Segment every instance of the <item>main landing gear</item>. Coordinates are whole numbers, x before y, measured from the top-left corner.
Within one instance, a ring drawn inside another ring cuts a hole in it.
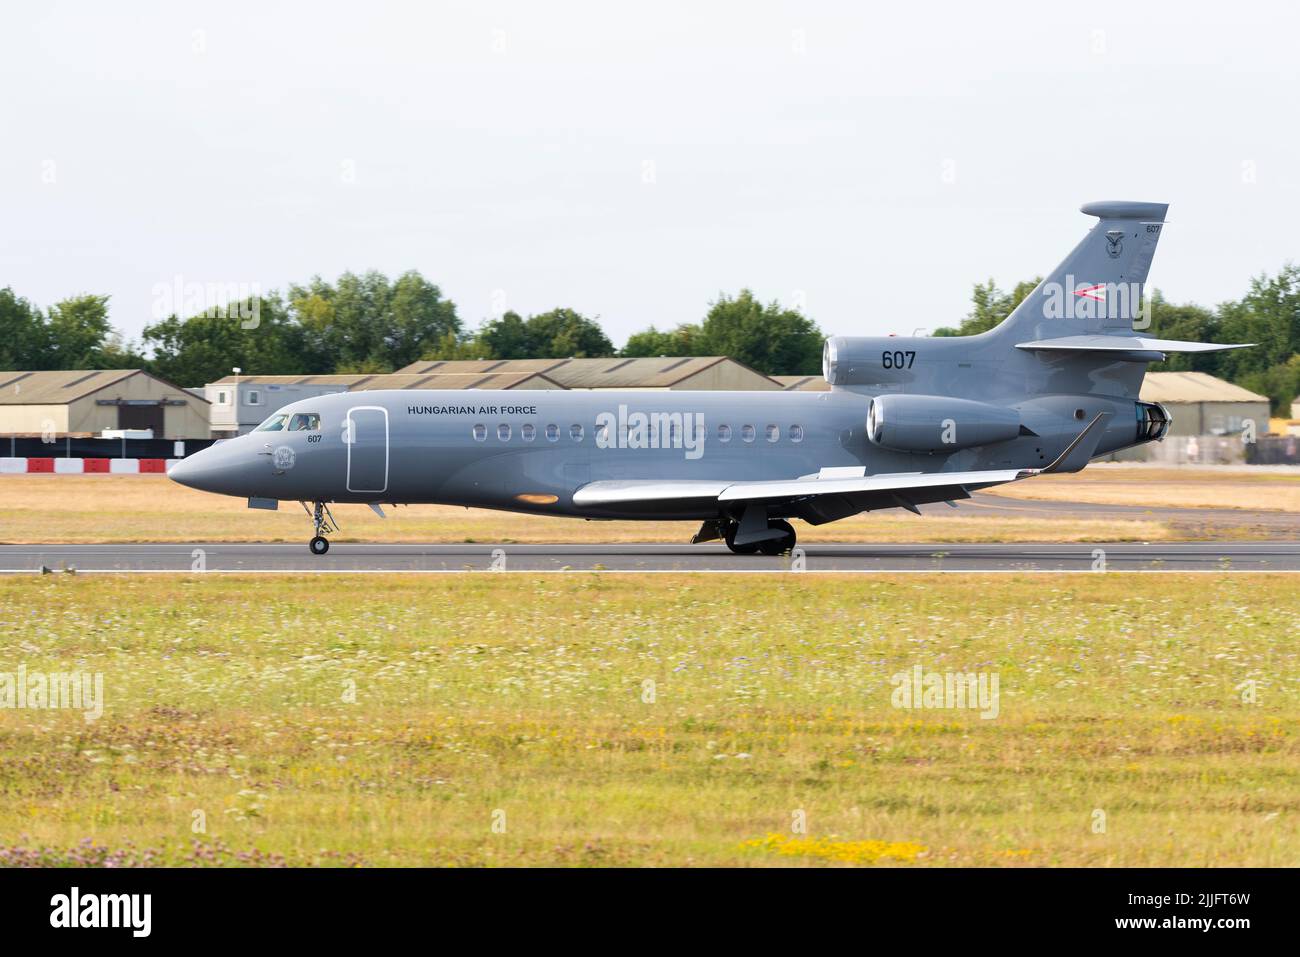
[[[328,552],[330,545],[326,535],[339,530],[327,505],[322,501],[316,501],[313,508],[309,508],[305,502],[301,503],[313,521],[315,534],[309,543],[309,549],[315,555],[323,555]]]
[[[759,554],[770,556],[780,555],[792,551],[796,545],[797,537],[794,528],[785,520],[775,519],[766,522],[767,531],[778,533],[769,538],[737,544],[737,539],[742,523],[734,520],[721,520],[714,522],[705,522],[700,531],[692,541],[700,542],[722,538],[733,553],[742,555]]]
[[[734,522],[729,523],[724,533],[724,539],[729,549],[735,554],[760,554],[768,556],[777,556],[791,551],[795,546],[797,539],[795,530],[786,520],[768,520],[767,526],[769,530],[779,532],[779,536],[741,545],[735,542],[739,525]]]

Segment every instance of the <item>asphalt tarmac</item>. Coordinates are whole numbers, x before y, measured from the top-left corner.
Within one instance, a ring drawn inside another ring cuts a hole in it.
[[[301,573],[518,571],[703,572],[987,572],[1108,571],[1173,572],[1300,572],[1300,542],[1218,542],[1187,543],[983,544],[808,544],[792,555],[774,557],[733,555],[723,545],[656,544],[574,545],[536,544],[334,544],[325,556],[312,555],[305,544],[219,543],[174,544],[0,545],[0,573],[76,572],[81,573]]]

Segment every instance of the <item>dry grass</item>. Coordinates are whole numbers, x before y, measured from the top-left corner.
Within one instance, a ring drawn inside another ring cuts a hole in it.
[[[1094,466],[1078,474],[1044,476],[990,490],[993,494],[1024,500],[1083,502],[1102,505],[1150,506],[1181,508],[1208,508],[1300,512],[1300,475],[1209,470],[1142,468],[1110,468]]]
[[[284,503],[278,512],[247,509],[243,500],[189,490],[161,476],[0,475],[0,542],[23,543],[303,541],[310,536],[310,522],[297,503]],[[343,530],[334,541],[554,543],[683,542],[695,532],[695,524],[664,522],[600,522],[438,506],[411,506],[389,511],[389,519],[379,519],[365,506],[339,506],[334,510]],[[1154,521],[1028,517],[982,514],[973,508],[931,517],[918,517],[898,510],[862,515],[822,527],[800,526],[801,541],[814,542],[1156,541],[1171,537],[1164,524]]]
[[[2,669],[102,671],[107,708],[97,723],[69,711],[0,710],[0,861],[220,863],[504,864],[1202,865],[1294,866],[1300,860],[1299,593],[1291,576],[1163,576],[1157,582],[1116,575],[987,577],[574,576],[345,577],[304,590],[293,578],[8,578],[0,581],[0,624],[6,637]],[[889,677],[918,664],[928,669],[991,672],[1000,677],[1000,714],[988,721],[971,711],[895,709]],[[1259,682],[1256,704],[1241,700],[1245,681]],[[807,833],[791,833],[799,811]]]

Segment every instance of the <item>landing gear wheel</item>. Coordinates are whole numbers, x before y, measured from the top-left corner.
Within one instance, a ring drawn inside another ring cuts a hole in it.
[[[329,542],[324,536],[332,532],[338,531],[338,526],[334,521],[327,504],[322,501],[315,501],[310,509],[305,501],[301,503],[304,509],[312,519],[315,534],[309,543],[309,549],[315,555],[323,555],[329,551]]]
[[[791,551],[794,547],[796,542],[796,534],[792,526],[784,520],[773,520],[768,523],[769,529],[779,530],[784,533],[781,538],[768,539],[757,543],[759,551],[764,555],[775,556]]]
[[[729,550],[736,554],[748,555],[757,553],[761,543],[755,543],[743,545],[737,545],[734,540],[738,529],[738,524],[734,521],[727,524],[724,534],[724,540]]]

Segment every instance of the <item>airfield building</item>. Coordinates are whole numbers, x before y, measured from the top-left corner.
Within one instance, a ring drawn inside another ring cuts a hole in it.
[[[268,376],[229,376],[203,386],[203,392],[211,407],[211,429],[213,438],[228,437],[249,432],[278,408],[292,401],[333,393],[385,389],[556,389],[563,388],[542,375],[526,372],[485,373],[477,372],[448,372],[423,374],[398,373],[386,374],[292,375]]]
[[[426,360],[412,364],[398,371],[402,373],[473,373],[486,374],[529,373],[542,375],[564,389],[579,390],[608,389],[641,390],[701,390],[774,391],[782,387],[773,379],[736,360],[723,356],[695,357],[525,359],[517,360]]]
[[[1140,394],[1142,401],[1162,403],[1172,414],[1173,421],[1168,434],[1172,436],[1189,436],[1234,435],[1241,432],[1247,421],[1253,421],[1259,435],[1267,431],[1269,422],[1269,399],[1226,381],[1201,372],[1151,372],[1146,375]]]
[[[93,436],[109,431],[152,432],[153,439],[206,439],[209,435],[208,401],[184,389],[140,369],[118,370],[24,371],[0,372],[0,437],[44,437]]]

